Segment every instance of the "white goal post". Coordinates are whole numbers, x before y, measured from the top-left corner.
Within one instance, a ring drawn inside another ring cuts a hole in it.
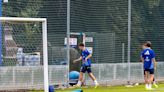
[[[47,19],[45,18],[26,18],[12,17],[0,17],[0,23],[8,21],[15,22],[41,22],[42,24],[42,36],[43,50],[43,60],[44,74],[44,92],[48,92],[49,90],[48,75],[48,57],[47,42]]]

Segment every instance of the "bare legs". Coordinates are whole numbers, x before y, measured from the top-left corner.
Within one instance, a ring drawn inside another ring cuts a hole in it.
[[[152,89],[152,83],[154,78],[154,74],[150,74],[146,71],[144,71],[145,73],[144,77],[146,86],[146,89],[149,89],[147,90]]]
[[[96,88],[98,85],[98,83],[94,75],[92,74],[94,73],[88,73],[89,76],[93,81],[95,85]],[[83,72],[80,72],[79,80],[77,84],[77,86],[79,86],[80,87],[82,83],[83,79]]]
[[[94,81],[96,80],[95,75],[94,77],[93,73],[88,73],[89,77]]]

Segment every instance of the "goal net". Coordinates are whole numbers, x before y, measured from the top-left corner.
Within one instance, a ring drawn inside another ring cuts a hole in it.
[[[47,23],[45,18],[22,18],[4,17],[0,17],[0,55],[1,53],[0,59],[0,63],[1,67],[0,68],[0,91],[2,90],[6,92],[7,91],[12,90],[25,90],[38,89],[45,90],[45,92],[48,92],[48,69],[47,42]]]

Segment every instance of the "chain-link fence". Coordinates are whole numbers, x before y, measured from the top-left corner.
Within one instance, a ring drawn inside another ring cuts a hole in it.
[[[94,53],[93,59],[97,59],[98,60],[94,62],[104,63],[107,62],[109,63],[116,62],[122,62],[122,48],[125,52],[124,51],[125,59],[124,57],[125,61],[127,56],[126,54],[127,44],[127,26],[128,14],[127,16],[128,10],[128,0],[123,1],[115,0],[99,1],[101,0],[71,0],[70,6],[71,8],[70,13],[71,11],[70,18],[71,16],[70,23],[70,28],[71,28],[70,32],[81,33],[81,32],[86,33],[87,36],[93,37],[93,42],[87,42],[86,45],[93,47]],[[25,0],[21,1],[17,0],[19,1],[12,1],[3,4],[3,16],[9,16],[30,17],[47,17],[48,21],[48,33],[49,51],[49,63],[54,62],[53,57],[58,57],[53,54],[54,53],[58,52],[58,48],[65,47],[64,42],[64,40],[66,36],[66,32],[67,24],[66,25],[67,17],[67,1],[65,0],[45,0],[27,1]],[[60,61],[60,58],[61,59],[65,60],[65,56],[60,56],[56,61]],[[80,42],[83,40],[77,40]],[[123,43],[125,45],[124,48],[123,47]],[[52,49],[53,47],[54,51],[50,49]],[[54,49],[56,48],[57,50]]]
[[[163,12],[163,7],[162,2],[163,4],[164,0],[152,0],[148,1],[146,0],[142,0],[142,2],[137,0],[132,0],[132,22],[131,39],[131,62],[135,62],[138,61],[139,57],[139,53],[141,49],[141,44],[146,41],[151,41],[152,43],[152,47],[154,50],[156,54],[156,57],[157,61],[164,61],[163,54],[163,36],[164,38],[163,31],[163,23],[164,19]]]

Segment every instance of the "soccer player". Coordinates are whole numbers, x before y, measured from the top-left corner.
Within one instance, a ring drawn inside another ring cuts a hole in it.
[[[153,50],[151,48],[151,43],[152,42],[148,41],[144,43],[142,47],[143,49],[142,53],[141,54],[141,59],[143,63],[144,71],[145,86],[145,87],[147,90],[151,90],[152,89],[152,85],[154,77],[154,69],[156,69],[156,65],[155,54]]]
[[[79,49],[83,51],[82,52],[80,58],[77,59],[72,62],[76,63],[77,61],[81,61],[82,59],[82,65],[80,70],[80,74],[78,82],[76,86],[79,87],[81,87],[83,79],[83,74],[87,71],[89,76],[93,81],[96,89],[98,85],[99,85],[96,79],[91,70],[91,59],[90,59],[92,56],[92,54],[86,49],[84,44],[82,43],[79,44]]]

